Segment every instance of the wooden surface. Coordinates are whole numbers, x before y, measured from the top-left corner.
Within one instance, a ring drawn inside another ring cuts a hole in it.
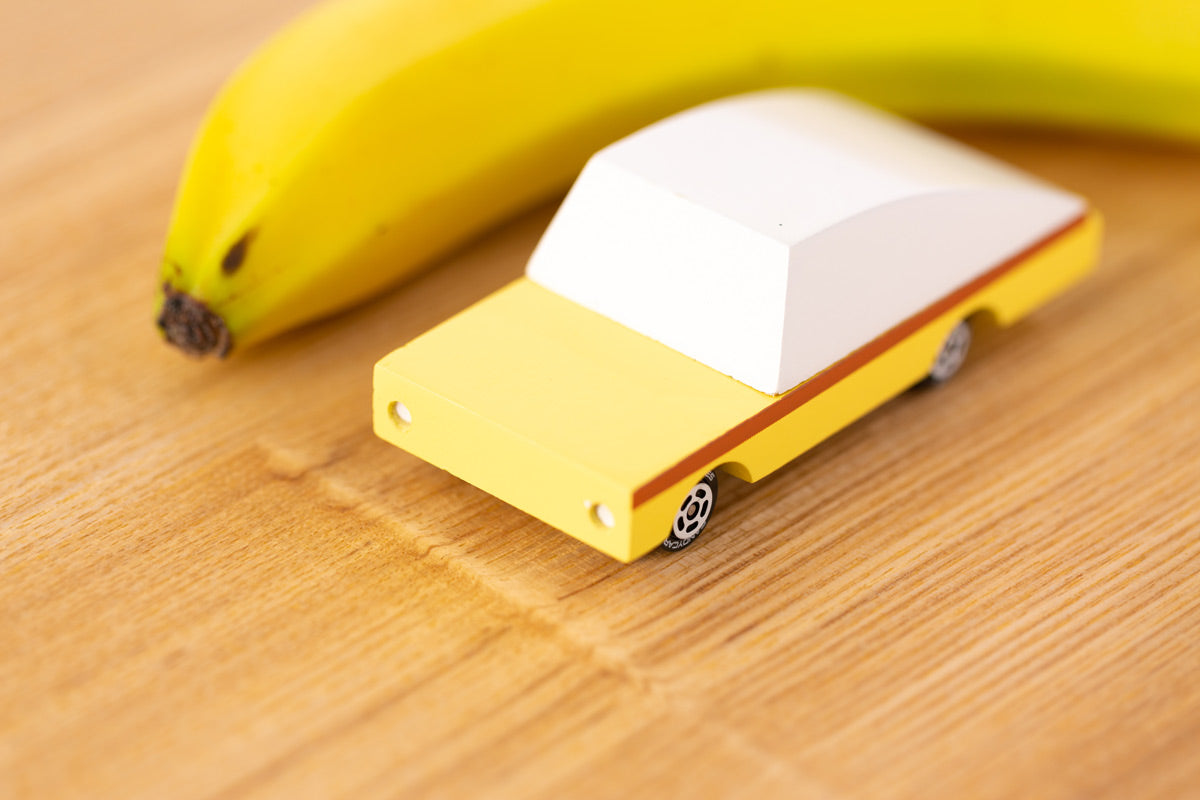
[[[551,209],[510,224],[407,287],[363,308],[221,363],[187,361],[158,341],[151,322],[152,284],[175,178],[203,105],[236,60],[303,2],[200,3],[117,0],[89,5],[7,0],[0,9],[0,305],[4,363],[0,531],[0,798],[516,797],[1109,798],[1200,796],[1200,162],[1197,151],[1061,134],[954,129],[963,139],[1092,197],[1110,221],[1107,252],[1093,280],[983,345],[962,377],[940,391],[909,393],[755,487],[726,481],[717,518],[699,546],[624,567],[374,438],[369,427],[370,366],[378,356],[518,274]]]

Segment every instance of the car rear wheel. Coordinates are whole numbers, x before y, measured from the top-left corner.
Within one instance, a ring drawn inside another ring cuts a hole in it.
[[[688,493],[676,514],[669,534],[662,544],[663,549],[678,551],[690,545],[706,527],[714,511],[717,495],[717,478],[715,472],[709,472]]]
[[[934,384],[940,384],[946,382],[958,372],[965,363],[972,339],[971,327],[966,320],[959,322],[950,332],[944,341],[930,370],[928,377],[929,381]]]

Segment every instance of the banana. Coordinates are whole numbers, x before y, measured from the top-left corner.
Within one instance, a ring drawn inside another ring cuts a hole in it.
[[[1029,0],[981,4],[944,0],[830,2],[817,0],[342,0],[318,6],[279,33],[238,70],[211,106],[189,154],[171,220],[158,285],[157,323],[167,340],[191,354],[222,354],[359,302],[412,273],[471,236],[566,186],[592,152],[638,127],[693,104],[734,92],[787,84],[825,85],[898,112],[925,118],[1011,119],[1048,124],[1098,127],[1200,140],[1200,4],[1189,0],[1104,0],[1058,4]]]

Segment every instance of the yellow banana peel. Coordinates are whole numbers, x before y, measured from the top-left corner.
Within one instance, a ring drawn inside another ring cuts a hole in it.
[[[592,152],[636,128],[693,104],[740,91],[779,85],[822,85],[916,117],[995,119],[1112,129],[1194,141],[1200,138],[1200,4],[1189,0],[1098,0],[1055,4],[1030,0],[978,3],[941,0],[830,2],[823,0],[664,0],[342,0],[318,6],[278,34],[238,70],[211,107],[190,152],[172,217],[158,284],[158,324],[167,340],[193,355],[228,352],[359,302],[420,269],[446,250],[566,186]]]

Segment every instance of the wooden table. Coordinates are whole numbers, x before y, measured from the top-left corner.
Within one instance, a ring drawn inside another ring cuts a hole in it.
[[[373,437],[369,424],[370,367],[377,357],[516,275],[552,211],[545,207],[479,241],[423,278],[365,307],[219,363],[188,361],[159,342],[150,318],[153,281],[177,172],[204,105],[232,65],[304,0],[69,3],[7,0],[0,12],[0,243],[3,370],[0,612],[0,798],[487,797],[1200,797],[1200,157],[1195,150],[1062,134],[954,129],[965,140],[1092,197],[1110,222],[1107,252],[1093,280],[985,343],[963,375],[941,390],[909,393],[756,486],[734,484],[702,545],[622,566]]]

